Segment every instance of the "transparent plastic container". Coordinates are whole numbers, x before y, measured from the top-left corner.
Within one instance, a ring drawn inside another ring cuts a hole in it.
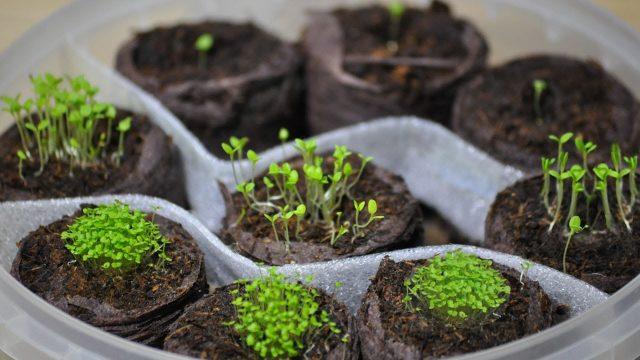
[[[216,259],[208,270],[215,283],[224,284],[238,277],[258,274],[256,265],[225,247],[216,246],[219,240],[207,230],[218,230],[225,211],[220,207],[222,199],[216,181],[231,182],[229,163],[213,157],[182,124],[156,100],[113,71],[112,66],[117,48],[136,31],[163,25],[206,19],[251,20],[284,38],[295,39],[303,28],[309,11],[347,4],[354,6],[374,1],[300,0],[184,0],[104,0],[99,2],[81,1],[69,5],[34,27],[0,56],[0,94],[29,93],[28,74],[49,71],[56,73],[84,74],[102,89],[100,98],[131,109],[149,114],[153,121],[173,136],[185,162],[186,185],[197,221],[179,208],[163,202],[163,208],[182,222],[201,242],[208,257]],[[327,148],[337,141],[374,156],[381,165],[404,175],[411,190],[420,200],[432,206],[470,238],[481,242],[486,211],[497,191],[522,176],[519,172],[501,165],[438,125],[412,118],[361,125],[320,136],[320,147]],[[538,52],[554,52],[597,59],[637,94],[640,90],[640,39],[634,31],[587,1],[521,0],[457,0],[452,2],[455,13],[473,21],[486,36],[491,48],[491,63],[499,63],[515,56]],[[11,356],[21,359],[42,358],[84,359],[89,358],[168,359],[176,356],[119,339],[73,319],[45,303],[11,278],[6,271],[15,252],[15,242],[36,225],[48,223],[76,206],[79,200],[0,204],[0,223],[6,224],[0,231],[0,349]],[[576,309],[594,308],[585,313],[544,332],[496,348],[460,357],[477,359],[582,358],[634,358],[640,355],[640,280],[636,279],[606,301],[599,292],[590,295]],[[367,284],[366,275],[374,273],[381,254],[338,262],[282,268],[290,272],[317,272],[320,287],[344,278],[351,286],[345,286],[338,295],[354,307]],[[545,285],[556,298],[570,300],[575,279],[550,270],[553,275]],[[422,248],[391,253],[394,258],[414,258],[431,254],[439,248]],[[0,133],[10,125],[10,118],[6,114],[0,114]],[[280,149],[274,149],[262,155],[268,160],[281,158]],[[141,207],[161,201],[132,197]],[[504,260],[517,268],[519,259],[507,256]],[[487,250],[477,250],[487,257],[501,256]],[[531,274],[547,271],[543,266],[537,266]],[[422,4],[427,1],[409,1]]]

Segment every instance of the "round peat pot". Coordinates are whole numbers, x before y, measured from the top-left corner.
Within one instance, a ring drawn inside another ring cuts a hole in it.
[[[625,152],[636,151],[640,145],[640,108],[632,93],[618,80],[594,61],[585,61],[557,55],[536,55],[513,60],[503,65],[487,70],[460,88],[453,108],[452,125],[456,133],[504,163],[513,165],[529,172],[540,170],[540,157],[552,154],[555,149],[554,145],[548,138],[549,134],[560,135],[566,132],[574,132],[599,146],[590,158],[595,162],[608,161],[611,144],[618,143]],[[578,154],[571,143],[567,148],[574,156]],[[534,88],[537,80],[539,89]]]
[[[19,167],[19,160],[15,153],[21,148],[19,133],[15,125],[0,136],[0,201],[9,201],[125,193],[137,193],[165,198],[179,205],[186,206],[187,202],[183,178],[182,163],[179,153],[171,138],[145,116],[119,110],[116,119],[122,119],[128,116],[132,117],[131,130],[125,134],[124,147],[125,151],[118,167],[110,161],[99,165],[70,169],[69,165],[52,159],[45,167],[42,174],[36,175],[39,164],[25,161],[23,173],[24,179],[20,178]],[[118,149],[118,137],[113,135],[108,154]]]
[[[137,84],[157,97],[216,155],[225,156],[219,145],[231,136],[248,136],[255,140],[251,147],[259,151],[278,144],[277,132],[282,126],[299,135],[304,123],[303,111],[302,72],[303,58],[294,45],[281,41],[251,24],[234,24],[222,22],[204,22],[195,24],[158,28],[138,34],[120,48],[116,61],[116,69]],[[209,33],[213,38],[213,46],[207,51],[199,54],[194,45],[199,36]],[[274,134],[272,139],[264,134]]]
[[[259,262],[272,265],[298,264],[332,260],[383,251],[404,246],[422,236],[422,216],[418,201],[411,194],[402,178],[376,165],[368,163],[358,181],[349,192],[354,199],[376,199],[379,214],[383,214],[384,218],[362,229],[362,234],[356,236],[350,231],[338,239],[335,244],[331,245],[327,228],[304,219],[299,226],[301,230],[298,238],[292,238],[289,246],[282,238],[276,239],[270,223],[262,214],[252,209],[246,210],[247,206],[243,195],[238,192],[231,194],[225,191],[226,212],[225,225],[221,236],[241,253]],[[355,218],[353,201],[346,196],[336,211],[341,212],[343,221],[353,223]],[[258,180],[254,197],[266,200],[268,191],[263,181]],[[323,162],[324,172],[328,173],[333,166],[335,158],[326,155]],[[291,168],[303,174],[303,162],[301,158],[295,158],[291,163]],[[351,163],[354,169],[359,169],[361,162],[355,155],[351,155],[344,161]],[[307,188],[300,182],[296,185],[302,197],[306,194]],[[265,174],[255,177],[261,180]]]
[[[182,316],[173,324],[165,342],[164,350],[202,359],[261,359],[254,351],[247,347],[239,333],[229,323],[237,320],[237,314],[233,304],[234,296],[229,292],[235,290],[244,292],[245,284],[233,284],[219,288],[187,308]],[[320,290],[315,300],[319,304],[318,312],[325,311],[340,330],[340,334],[333,334],[327,326],[323,326],[307,339],[308,343],[304,352],[303,359],[334,359],[357,360],[360,354],[355,319],[345,306]],[[342,339],[349,339],[343,343]]]
[[[306,29],[303,42],[308,58],[306,75],[308,83],[308,109],[309,127],[314,134],[388,115],[413,115],[434,119],[445,124],[449,124],[450,110],[457,85],[484,67],[488,50],[485,39],[472,24],[452,16],[447,5],[439,1],[433,1],[429,9],[407,8],[397,21],[392,20],[387,9],[378,5],[353,9],[342,9],[315,15]]]
[[[125,273],[114,273],[82,264],[67,248],[61,234],[84,213],[78,210],[76,213],[44,226],[32,232],[19,242],[17,254],[13,262],[11,274],[27,288],[61,310],[96,327],[131,340],[154,346],[162,346],[169,327],[180,315],[188,304],[195,301],[208,291],[203,256],[195,241],[178,223],[160,216],[146,216],[157,225],[160,232],[169,242],[164,249],[170,260],[160,267],[149,268],[143,265]],[[88,205],[84,209],[94,206]]]
[[[551,220],[539,194],[543,184],[543,176],[536,176],[519,182],[505,189],[497,195],[486,220],[486,247],[524,257],[559,270],[563,269],[563,256],[567,240],[564,216],[549,233],[549,229]],[[631,221],[631,231],[627,231],[620,223],[615,232],[607,231],[604,222],[604,216],[600,215],[588,228],[573,236],[567,252],[566,263],[568,273],[591,284],[605,292],[612,293],[620,289],[640,273],[640,224],[636,221]],[[584,222],[587,211],[585,201],[578,201],[575,214],[580,214]],[[597,199],[589,210],[592,215],[600,211],[600,199]],[[628,218],[637,219],[640,215],[637,203]],[[563,205],[562,214],[567,214],[569,207],[568,199]],[[570,189],[566,189],[565,196],[567,200],[570,196]],[[609,191],[610,198],[614,198],[613,191]]]
[[[438,358],[477,351],[506,343],[543,330],[562,320],[568,311],[565,305],[553,304],[540,285],[524,276],[520,277],[518,271],[500,265],[492,264],[491,269],[496,271],[510,289],[510,294],[498,308],[477,319],[470,318],[459,324],[452,324],[440,316],[432,315],[436,311],[421,304],[410,305],[403,300],[408,293],[405,282],[421,267],[428,266],[432,260],[424,260],[395,262],[389,258],[384,258],[364,297],[358,316],[358,325],[364,359],[413,359]],[[442,289],[446,289],[446,284],[442,284]]]

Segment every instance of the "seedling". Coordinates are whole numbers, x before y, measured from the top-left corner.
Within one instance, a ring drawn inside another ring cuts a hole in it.
[[[196,40],[194,47],[199,52],[198,63],[200,69],[206,69],[207,65],[206,63],[207,59],[207,54],[212,48],[214,44],[215,40],[214,36],[208,33],[200,35]]]
[[[400,33],[400,25],[402,17],[405,12],[406,8],[401,1],[394,1],[388,4],[387,9],[389,13],[390,23],[390,39],[387,43],[387,48],[393,53],[397,52],[398,48],[398,41]]]
[[[573,216],[569,221],[569,228],[570,230],[563,254],[563,272],[567,273],[566,261],[566,257],[571,240],[574,235],[582,231],[587,226],[583,227],[581,225],[581,220],[579,216]]]
[[[382,220],[384,216],[378,214],[378,203],[373,199],[358,201],[352,196],[352,189],[360,179],[366,166],[372,159],[359,154],[360,161],[357,172],[351,162],[355,156],[344,146],[336,146],[331,158],[332,164],[323,164],[324,158],[316,155],[317,144],[313,139],[305,141],[300,139],[295,139],[295,147],[304,161],[300,172],[287,162],[269,164],[267,175],[262,177],[261,181],[266,193],[256,194],[255,168],[260,159],[258,155],[251,150],[246,151],[246,156],[251,165],[251,175],[249,181],[240,181],[244,176],[238,163],[244,156],[248,139],[231,137],[229,142],[221,145],[224,151],[229,155],[233,175],[236,182],[236,189],[243,197],[247,209],[261,214],[270,223],[277,242],[284,239],[287,249],[293,239],[300,240],[304,235],[301,230],[303,223],[316,224],[326,231],[325,239],[333,246],[351,230],[351,242],[364,234],[363,230],[371,226],[374,222]],[[355,208],[353,219],[342,220],[345,205],[352,202]],[[288,138],[289,134],[286,129],[280,129],[278,136],[283,144]],[[361,218],[366,203],[367,213],[366,221]]]
[[[403,301],[411,312],[423,312],[427,311],[453,325],[457,325],[469,319],[477,320],[487,315],[496,309],[508,299],[511,290],[506,280],[498,271],[493,268],[490,260],[482,259],[474,255],[465,253],[458,249],[443,256],[438,255],[431,259],[427,266],[418,267],[412,275],[403,282],[406,292]]]
[[[532,268],[534,264],[532,262],[528,261],[524,261],[520,264],[521,270],[519,280],[519,282],[523,285],[524,285],[523,280],[523,278],[527,276],[529,269],[531,269]]]
[[[547,89],[548,85],[546,81],[541,79],[535,79],[532,81],[532,85],[534,93],[534,109],[536,117],[538,124],[542,124],[544,122],[544,118],[542,110],[542,106],[541,102],[543,93]]]
[[[30,77],[35,96],[22,101],[20,95],[13,97],[4,96],[0,98],[5,104],[3,110],[8,112],[14,118],[21,142],[21,149],[17,154],[19,161],[19,170],[21,178],[24,163],[37,163],[39,168],[35,175],[40,175],[47,164],[52,158],[69,164],[70,173],[75,166],[83,168],[104,162],[109,158],[106,154],[110,144],[112,124],[116,116],[116,108],[110,104],[97,102],[95,98],[100,89],[90,84],[83,76],[64,79],[47,73],[42,76]],[[121,139],[117,150],[111,156],[113,163],[118,165],[124,152],[123,137],[130,130],[131,118],[122,121],[118,128]],[[96,133],[100,129],[104,129],[103,133]],[[107,126],[100,126],[101,122]]]
[[[240,280],[239,284],[244,284],[244,289],[230,291],[234,297],[232,303],[236,308],[237,318],[227,323],[235,329],[242,337],[246,345],[262,358],[294,358],[298,356],[307,348],[309,339],[313,338],[314,334],[327,328],[333,336],[337,336],[343,332],[325,310],[320,310],[320,306],[316,300],[318,293],[315,289],[306,287],[300,283],[286,282],[284,275],[278,274],[272,267],[267,275],[253,280]],[[339,339],[344,342],[349,342],[344,336]]]
[[[171,242],[161,234],[158,225],[146,219],[146,215],[138,210],[131,210],[127,204],[116,202],[106,205],[101,205],[94,208],[83,208],[83,215],[75,219],[68,229],[61,233],[61,239],[66,241],[65,247],[71,252],[80,263],[93,268],[116,273],[121,273],[134,270],[142,266],[155,267],[160,267],[166,262],[171,261],[164,248]]]
[[[617,232],[618,228],[615,222],[620,221],[628,232],[632,231],[629,217],[637,200],[637,188],[635,172],[637,171],[637,156],[623,156],[620,147],[614,143],[611,148],[611,167],[605,163],[601,163],[589,170],[588,163],[588,156],[596,149],[596,145],[590,142],[586,142],[580,137],[575,138],[575,146],[581,156],[581,165],[574,164],[567,171],[568,153],[563,150],[563,145],[571,139],[573,133],[567,133],[561,136],[551,135],[549,138],[558,144],[558,154],[555,160],[542,157],[543,183],[541,192],[544,205],[552,216],[549,228],[550,233],[553,229],[555,224],[564,216],[565,228],[575,216],[582,216],[588,226],[593,229],[597,217],[591,220],[589,212],[591,202],[599,198],[601,212],[604,217],[606,227],[608,231]],[[566,180],[571,180],[571,198],[568,213],[562,216],[563,204],[564,184]],[[556,183],[555,200],[551,205],[549,199],[549,186],[550,178],[554,178]],[[616,208],[615,217],[609,202],[609,192],[615,194]],[[583,198],[587,202],[584,207],[586,213],[578,214],[578,205]],[[629,190],[628,197],[625,193],[624,187],[625,179],[627,179]],[[609,189],[610,179],[613,179],[613,188]],[[570,226],[565,230],[565,234],[570,233]],[[556,168],[550,169],[554,161]],[[590,181],[593,185],[590,192]]]

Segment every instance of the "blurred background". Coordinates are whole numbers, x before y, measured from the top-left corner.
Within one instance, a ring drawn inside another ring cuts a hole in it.
[[[24,32],[33,25],[61,7],[73,1],[71,0],[0,0],[0,52],[8,46]],[[592,0],[597,4],[607,9],[640,32],[640,0]],[[581,0],[569,0],[572,1],[583,1]]]

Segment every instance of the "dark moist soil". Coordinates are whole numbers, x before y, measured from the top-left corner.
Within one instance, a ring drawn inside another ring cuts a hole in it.
[[[448,124],[455,90],[463,80],[480,71],[485,65],[488,49],[486,42],[474,26],[463,20],[453,17],[447,5],[436,0],[427,9],[407,8],[400,21],[396,51],[387,44],[394,38],[389,12],[385,7],[377,6],[354,9],[338,9],[331,13],[316,15],[305,35],[305,46],[310,58],[307,68],[309,83],[310,128],[315,132],[323,132],[335,128],[388,115],[417,115]],[[430,59],[444,59],[444,65],[434,66],[420,66],[405,59],[424,61]]]
[[[302,73],[303,57],[295,46],[282,41],[251,24],[235,24],[219,22],[205,22],[196,24],[162,27],[138,34],[121,48],[116,58],[116,69],[155,95],[215,154],[221,157],[225,156],[219,145],[231,135],[251,137],[254,150],[259,151],[278,144],[277,132],[280,127],[287,127],[294,136],[304,135],[304,103]],[[199,65],[199,53],[194,47],[197,37],[206,33],[214,35],[214,45],[207,54],[205,68]]]
[[[179,317],[186,305],[195,301],[208,292],[203,255],[193,238],[177,223],[157,215],[147,217],[159,225],[162,234],[172,242],[166,246],[166,253],[173,260],[165,264],[163,268],[141,269],[120,275],[110,274],[82,266],[66,248],[60,235],[82,212],[78,211],[73,216],[68,216],[32,232],[19,243],[19,250],[13,262],[11,273],[20,282],[43,299],[74,317],[101,329],[131,340],[155,346],[161,346],[169,325]]]
[[[306,263],[324,261],[384,251],[421,239],[421,224],[422,218],[418,201],[412,197],[402,178],[370,163],[366,167],[357,185],[352,188],[352,195],[359,201],[375,199],[378,205],[378,214],[384,216],[383,220],[375,221],[363,230],[363,236],[354,237],[351,231],[339,239],[334,246],[330,246],[329,232],[321,225],[302,221],[300,227],[300,237],[304,241],[297,241],[293,235],[295,231],[295,220],[290,227],[291,241],[288,253],[283,239],[284,227],[278,228],[280,240],[276,242],[270,222],[265,219],[263,215],[251,209],[238,225],[237,220],[246,203],[240,193],[226,194],[227,215],[222,236],[228,244],[234,245],[238,251],[258,261],[273,265],[282,265],[290,263]],[[346,195],[340,209],[343,213],[342,221],[347,220],[353,224],[354,216],[353,202]],[[266,188],[262,180],[263,174],[256,177],[256,198],[266,200]],[[291,162],[292,168],[303,174],[301,158],[296,158]],[[327,155],[323,164],[325,174],[333,165],[333,158]],[[305,197],[304,176],[300,175],[298,190],[303,198]],[[360,160],[353,154],[347,161],[351,162],[354,169],[359,169]],[[365,208],[360,222],[369,218]]]
[[[202,359],[260,359],[253,350],[246,346],[240,335],[232,326],[225,324],[238,318],[232,302],[234,297],[229,293],[233,288],[244,292],[244,285],[232,284],[217,289],[186,309],[184,314],[173,324],[165,342],[164,350]],[[351,359],[355,360],[359,358],[359,342],[356,330],[355,320],[345,306],[318,289],[319,296],[315,299],[320,304],[318,312],[325,310],[343,332],[338,335],[332,334],[326,326],[313,335],[307,342],[307,349],[304,355],[295,359]],[[349,343],[342,343],[341,338],[348,333],[350,339]]]
[[[498,194],[487,217],[485,231],[486,246],[496,250],[517,255],[562,271],[562,258],[567,238],[563,232],[566,228],[564,217],[557,222],[552,232],[547,232],[552,218],[547,213],[539,194],[543,183],[541,175],[517,183]],[[585,198],[578,203],[577,214],[581,217],[583,224],[588,223],[590,228],[574,236],[571,241],[567,256],[567,269],[569,274],[593,285],[603,291],[613,293],[630,281],[640,272],[640,224],[637,220],[640,216],[639,208],[637,202],[630,217],[632,231],[628,232],[615,212],[617,208],[614,193],[610,191],[608,195],[617,226],[615,234],[606,230],[599,197],[589,209],[590,217],[588,222]],[[570,195],[568,189],[564,196],[562,214],[568,214]],[[550,191],[550,202],[555,198],[555,190]],[[591,185],[587,183],[589,190]]]
[[[75,167],[71,177],[69,164],[52,158],[46,165],[43,173],[38,176],[39,164],[37,160],[33,162],[25,161],[23,170],[24,180],[19,177],[17,151],[22,148],[16,125],[0,136],[0,201],[9,201],[82,196],[118,193],[137,193],[165,198],[182,206],[188,206],[183,183],[182,163],[177,149],[170,138],[144,116],[119,110],[114,125],[112,140],[108,147],[107,158],[100,164],[83,168]],[[124,144],[125,152],[118,167],[108,156],[118,150],[118,134],[115,128],[120,120],[132,115],[132,126],[130,131],[126,133]],[[31,153],[37,158],[37,148],[32,148]],[[97,134],[106,130],[106,126],[98,129]]]
[[[423,215],[422,227],[423,229],[423,236],[416,242],[406,247],[429,246],[434,246],[452,244],[461,244],[465,245],[472,244],[472,241],[470,240],[460,232],[450,223],[445,219],[434,209],[424,204],[421,204],[421,211]]]
[[[609,160],[610,145],[615,142],[619,144],[624,152],[636,152],[640,143],[640,113],[637,101],[626,87],[594,61],[585,61],[559,56],[537,55],[514,60],[495,68],[488,70],[460,88],[455,102],[452,121],[454,131],[469,141],[499,160],[527,171],[540,171],[540,156],[553,157],[556,153],[556,145],[547,138],[551,134],[557,135],[570,131],[596,144],[598,148],[590,157],[595,163]],[[542,121],[538,121],[534,104],[534,91],[532,85],[534,79],[545,80],[548,85],[541,98]],[[572,141],[565,148],[575,157],[575,148]]]
[[[414,313],[408,310],[402,300],[406,293],[403,283],[418,266],[428,265],[429,260],[421,260],[396,262],[385,256],[376,275],[368,289],[358,314],[358,325],[364,359],[429,359],[462,354],[482,350],[512,341],[540,331],[564,319],[566,310],[564,305],[555,307],[538,283],[527,278],[523,279],[524,285],[519,282],[519,272],[494,263],[493,267],[502,273],[512,290],[508,300],[495,310],[493,315],[483,319],[453,327],[427,313]]]

